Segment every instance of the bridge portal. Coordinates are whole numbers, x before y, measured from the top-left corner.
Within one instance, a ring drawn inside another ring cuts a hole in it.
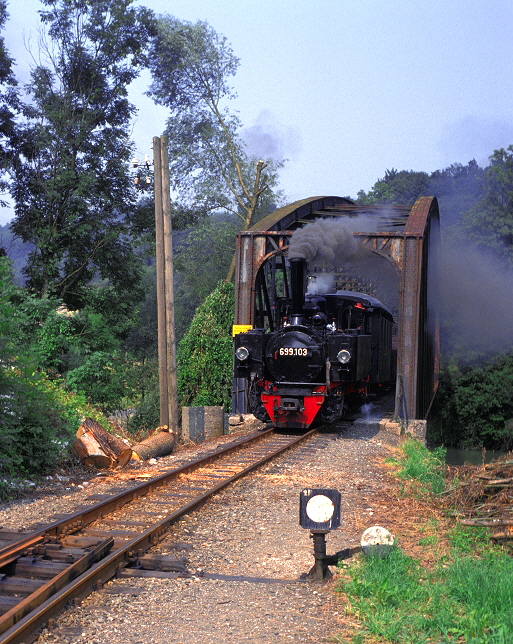
[[[322,279],[327,272],[335,281],[337,288],[365,292],[378,298],[392,310],[396,321],[397,373],[394,417],[406,421],[427,418],[438,384],[439,358],[439,334],[436,303],[437,297],[439,245],[439,214],[437,200],[433,197],[420,197],[411,208],[398,205],[358,205],[346,198],[329,196],[311,198],[295,202],[270,214],[248,230],[237,235],[237,244],[235,325],[273,329],[275,305],[279,298],[288,296],[289,281],[286,257],[291,239],[295,231],[319,220],[337,220],[345,218],[350,224],[351,235],[361,250],[358,261],[351,257],[334,257],[330,265],[318,268],[317,276]],[[239,413],[245,412],[244,392],[234,392],[234,410]]]

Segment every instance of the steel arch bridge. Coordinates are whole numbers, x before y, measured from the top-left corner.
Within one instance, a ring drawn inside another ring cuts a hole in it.
[[[286,254],[290,239],[294,231],[320,218],[357,217],[364,214],[362,229],[368,226],[364,222],[373,222],[372,229],[380,232],[370,232],[364,229],[352,233],[360,245],[385,262],[376,275],[378,281],[385,268],[395,276],[396,283],[393,287],[395,300],[394,311],[397,324],[397,367],[395,417],[407,421],[427,418],[438,384],[439,358],[439,334],[435,303],[437,298],[439,243],[439,212],[436,197],[420,197],[411,208],[397,205],[358,205],[346,198],[333,196],[310,198],[295,202],[274,212],[255,224],[252,228],[237,235],[235,325],[248,326],[272,327],[272,317],[277,282],[287,289]],[[362,288],[357,276],[348,276],[346,271],[344,288],[369,292],[367,285]],[[242,412],[240,398],[235,411]]]

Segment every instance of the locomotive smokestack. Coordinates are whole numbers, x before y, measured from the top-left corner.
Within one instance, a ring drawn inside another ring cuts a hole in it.
[[[307,285],[307,263],[306,259],[299,257],[289,258],[291,287],[292,311],[292,315],[291,324],[302,324],[303,318],[303,310]]]

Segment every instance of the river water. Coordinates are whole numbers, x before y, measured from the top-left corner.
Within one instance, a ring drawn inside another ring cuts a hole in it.
[[[485,451],[478,449],[462,449],[447,447],[446,464],[455,466],[467,463],[474,465],[479,465],[484,463],[488,463],[506,454],[506,451],[496,450],[485,450]]]

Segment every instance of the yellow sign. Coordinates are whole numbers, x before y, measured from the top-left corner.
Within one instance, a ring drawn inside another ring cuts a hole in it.
[[[240,333],[243,333],[253,329],[253,325],[233,325],[232,328],[232,336],[234,336]]]

